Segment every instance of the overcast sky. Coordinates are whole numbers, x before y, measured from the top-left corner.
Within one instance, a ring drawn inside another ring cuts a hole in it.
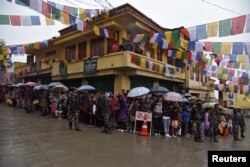
[[[162,26],[168,28],[173,28],[182,26],[189,27],[221,20],[239,16],[239,15],[250,14],[250,0],[205,0],[211,3],[218,5],[216,6],[207,3],[203,0],[137,0],[108,0],[115,7],[116,7],[125,3],[129,3],[146,15]],[[66,27],[57,21],[55,26],[46,26],[44,17],[38,13],[29,8],[17,5],[14,3],[10,3],[5,0],[0,0],[0,14],[11,15],[40,15],[41,17],[42,26],[18,26],[0,25],[0,39],[4,39],[7,45],[23,44],[40,41],[59,35],[58,30]],[[52,1],[69,6],[85,8],[99,8],[93,5],[98,5],[94,0],[49,0]],[[207,40],[214,41],[233,41],[250,42],[250,33],[222,38],[212,38]],[[86,3],[92,4],[93,6],[87,5]]]

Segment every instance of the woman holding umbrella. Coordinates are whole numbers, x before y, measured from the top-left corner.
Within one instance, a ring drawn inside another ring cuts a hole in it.
[[[47,108],[48,104],[47,99],[47,91],[46,90],[42,90],[42,93],[40,97],[39,103],[41,111],[41,116],[43,116],[47,115]]]

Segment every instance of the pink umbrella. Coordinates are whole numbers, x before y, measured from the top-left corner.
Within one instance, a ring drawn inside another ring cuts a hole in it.
[[[37,85],[37,83],[33,82],[29,82],[25,83],[25,86],[28,86],[33,87]]]

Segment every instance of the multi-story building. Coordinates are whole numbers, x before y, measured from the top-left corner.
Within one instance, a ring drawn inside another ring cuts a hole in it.
[[[34,52],[36,59],[36,63],[23,66],[16,67],[15,72],[17,79],[21,79],[25,82],[30,81],[34,81],[42,84],[46,84],[53,81],[59,81],[69,86],[79,86],[85,84],[93,85],[97,90],[112,91],[116,94],[123,89],[128,90],[134,87],[143,86],[150,88],[154,86],[163,86],[172,91],[183,93],[182,89],[187,92],[194,93],[198,96],[207,97],[209,90],[201,83],[202,77],[191,72],[191,69],[183,68],[182,70],[176,69],[174,60],[162,53],[160,49],[150,49],[147,55],[141,55],[131,52],[118,52],[112,53],[112,46],[115,40],[121,44],[124,38],[128,40],[132,34],[140,34],[160,32],[164,32],[170,29],[163,28],[159,25],[129,4],[125,4],[112,10],[108,18],[102,17],[98,19],[90,21],[90,23],[102,28],[112,30],[114,39],[103,38],[97,35],[93,32],[87,32],[77,31],[76,27],[71,26],[59,31],[61,35],[53,39],[53,44],[46,48]],[[162,68],[165,66],[175,69],[175,72],[169,75],[163,75]],[[135,57],[139,58],[141,63],[135,63],[131,60]],[[161,69],[146,68],[147,65],[155,66]]]

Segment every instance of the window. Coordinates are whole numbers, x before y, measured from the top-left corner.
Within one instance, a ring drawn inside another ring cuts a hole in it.
[[[76,45],[73,45],[66,47],[65,54],[65,59],[69,62],[74,61],[76,57]]]
[[[104,38],[100,37],[96,38],[95,38],[91,40],[91,48],[90,53],[91,55],[89,56],[103,56],[104,54]]]
[[[87,57],[87,55],[86,48],[87,50],[87,45],[86,41],[84,42],[82,42],[78,44],[78,60],[81,60]]]

